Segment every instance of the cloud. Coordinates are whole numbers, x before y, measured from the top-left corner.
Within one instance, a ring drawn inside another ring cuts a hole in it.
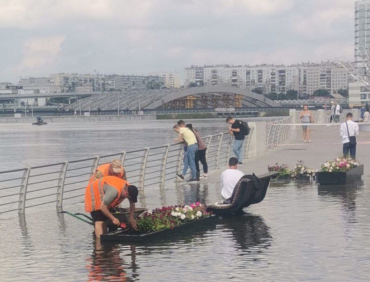
[[[24,72],[32,71],[33,70],[37,71],[41,68],[48,68],[54,65],[61,51],[61,45],[65,40],[65,36],[55,36],[57,37],[36,38],[32,38],[26,41],[23,46],[23,59],[21,63],[18,67],[19,71]]]
[[[240,64],[256,64],[269,63],[290,64],[310,61],[314,62],[342,57],[353,59],[354,17],[354,0],[210,0],[83,0],[1,0],[0,19],[0,36],[5,39],[0,46],[0,53],[4,56],[0,63],[0,81],[6,79],[14,80],[23,75],[47,75],[51,72],[78,72],[87,73],[96,70],[100,73],[145,73],[168,69],[182,72],[183,68],[192,64],[213,64],[217,63]]]

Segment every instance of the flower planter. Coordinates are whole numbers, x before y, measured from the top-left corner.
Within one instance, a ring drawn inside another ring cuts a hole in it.
[[[167,236],[172,236],[177,233],[182,232],[188,231],[197,228],[204,228],[212,226],[216,224],[218,218],[215,215],[188,222],[181,225],[177,226],[172,229],[166,229],[154,232],[148,233],[140,233],[133,231],[125,230],[121,230],[110,232],[104,235],[101,235],[101,242],[107,242],[130,243],[147,243],[157,239],[162,238],[161,239]]]
[[[355,182],[361,179],[362,174],[363,175],[364,171],[364,167],[365,166],[361,165],[359,166],[354,168],[346,172],[318,172],[317,177],[317,182],[321,185],[344,185]]]
[[[118,218],[121,223],[129,223],[129,213],[130,215],[129,209],[123,208],[119,208],[114,212],[112,212],[112,215],[117,218]],[[144,212],[148,210],[144,208],[135,208],[134,214],[134,218],[137,219],[138,216]],[[106,224],[110,231],[117,230],[117,226],[114,225],[110,219],[109,218],[106,222]]]
[[[277,175],[279,174],[272,176],[272,179],[275,180],[290,180],[292,179],[291,175]]]

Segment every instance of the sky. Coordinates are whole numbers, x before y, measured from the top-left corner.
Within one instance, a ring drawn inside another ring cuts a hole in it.
[[[310,61],[315,62],[331,60],[353,60],[354,22],[354,0],[0,0],[0,81],[19,82],[20,77],[35,76],[48,76],[53,73],[63,72],[68,73],[135,74],[147,74],[151,72],[174,71],[182,73],[184,68],[192,65],[231,64],[235,65],[276,64],[291,64]]]

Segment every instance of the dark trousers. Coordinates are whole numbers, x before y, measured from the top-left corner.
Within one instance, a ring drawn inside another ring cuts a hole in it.
[[[349,152],[352,159],[356,159],[356,144],[352,145],[348,142],[349,143],[344,143],[343,146],[343,153],[344,157],[347,157]]]
[[[208,149],[203,149],[205,150],[198,150],[195,157],[196,170],[198,175],[200,174],[199,161],[202,163],[204,173],[208,173],[208,167],[206,159],[206,150]]]

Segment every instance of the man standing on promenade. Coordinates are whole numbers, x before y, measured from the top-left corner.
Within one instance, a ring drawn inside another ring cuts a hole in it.
[[[195,162],[197,174],[197,181],[199,181],[201,177],[202,178],[207,179],[208,177],[208,165],[206,159],[206,153],[207,147],[204,142],[198,131],[194,128],[193,129],[192,124],[185,124],[184,120],[179,120],[177,124],[180,128],[182,127],[186,127],[190,129],[194,134],[196,137],[198,145],[198,150],[195,157]],[[204,174],[200,177],[200,171],[199,162],[201,162],[203,166],[203,170]]]
[[[221,194],[224,199],[225,199],[224,204],[228,204],[230,203],[229,199],[230,199],[233,193],[235,186],[244,175],[244,173],[237,169],[238,163],[238,159],[234,157],[233,157],[229,159],[229,169],[226,170],[222,172],[221,177],[222,189]]]
[[[353,117],[353,113],[347,113],[346,117],[347,121],[341,124],[340,131],[341,137],[342,135],[343,153],[344,157],[347,157],[349,152],[352,159],[356,159],[356,137],[359,133],[359,128],[358,124],[352,121]]]
[[[243,147],[245,136],[244,131],[243,133],[244,126],[241,121],[237,120],[230,116],[226,118],[226,122],[232,126],[229,126],[229,133],[233,135],[235,139],[233,147],[233,151],[238,160],[238,164],[242,166],[243,156]]]
[[[177,123],[173,128],[175,132],[179,133],[179,137],[175,138],[175,142],[183,142],[185,141],[187,145],[187,149],[185,153],[184,160],[184,165],[182,174],[180,174],[176,173],[177,178],[183,181],[186,174],[189,166],[191,170],[192,176],[188,181],[189,182],[197,182],[197,177],[195,161],[195,156],[198,150],[198,145],[197,140],[195,135],[189,128],[185,127],[180,127]]]

